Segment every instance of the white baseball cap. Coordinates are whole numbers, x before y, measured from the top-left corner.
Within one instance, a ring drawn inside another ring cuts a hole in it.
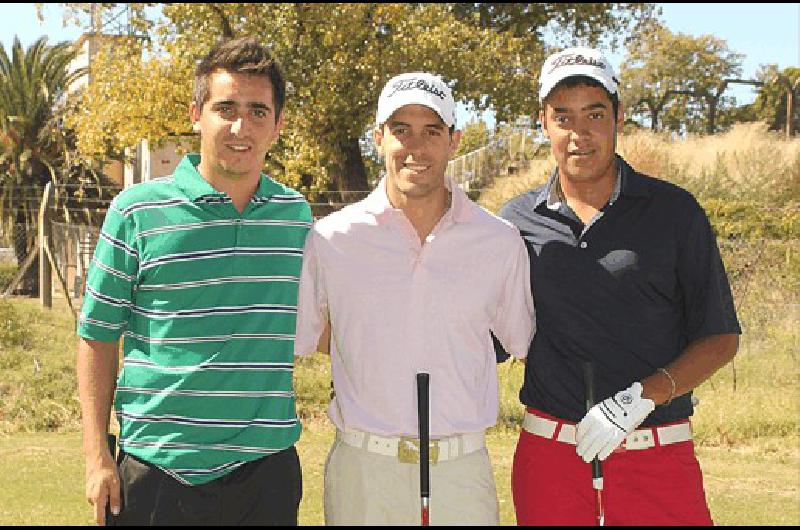
[[[587,76],[600,82],[612,95],[617,93],[617,87],[619,82],[609,61],[596,49],[584,47],[573,47],[551,55],[545,61],[541,71],[539,83],[539,100],[543,101],[554,87],[565,78],[576,76]]]
[[[455,103],[450,89],[441,77],[432,74],[421,72],[399,74],[389,80],[384,87],[379,97],[376,118],[376,122],[379,126],[385,123],[397,109],[406,105],[417,104],[429,107],[437,113],[448,127],[455,126]]]

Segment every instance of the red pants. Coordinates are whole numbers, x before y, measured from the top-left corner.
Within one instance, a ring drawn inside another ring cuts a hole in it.
[[[605,524],[609,526],[632,525],[642,526],[655,525],[712,526],[713,522],[705,498],[700,467],[694,453],[693,442],[688,441],[641,450],[613,452],[602,464],[604,480],[603,501],[605,512]],[[522,430],[514,458],[512,473],[512,489],[518,525],[571,525],[592,526],[596,525],[595,504],[596,493],[592,487],[591,466],[578,457],[574,445],[541,437]],[[540,416],[556,420],[551,416],[529,409]]]

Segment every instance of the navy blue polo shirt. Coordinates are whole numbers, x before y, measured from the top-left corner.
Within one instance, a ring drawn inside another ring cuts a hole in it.
[[[670,183],[639,174],[618,155],[619,181],[609,202],[589,225],[585,227],[567,205],[553,200],[557,171],[544,186],[511,199],[498,214],[517,226],[528,247],[531,263],[531,283],[537,318],[537,332],[530,346],[520,398],[523,404],[576,423],[586,414],[582,364],[589,360],[595,365],[596,400],[605,399],[652,374],[678,357],[690,342],[714,334],[741,333],[729,284],[713,231],[704,211],[690,193]],[[669,406],[658,406],[643,425],[663,424],[689,417],[693,412],[690,393],[675,399]]]

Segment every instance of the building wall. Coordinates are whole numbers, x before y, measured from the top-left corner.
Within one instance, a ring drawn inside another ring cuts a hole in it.
[[[182,142],[166,142],[161,147],[151,149],[150,154],[150,179],[171,175],[186,152],[192,152],[191,142],[184,141]]]

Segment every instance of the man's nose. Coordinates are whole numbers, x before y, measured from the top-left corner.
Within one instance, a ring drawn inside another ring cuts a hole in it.
[[[576,140],[585,139],[590,136],[590,132],[588,128],[578,123],[574,128],[572,128],[570,133],[571,139]]]
[[[410,154],[413,155],[421,153],[425,147],[425,138],[421,135],[410,135],[404,143],[405,150]]]
[[[242,119],[240,116],[231,126],[230,130],[232,135],[237,135],[240,133],[242,125]]]

